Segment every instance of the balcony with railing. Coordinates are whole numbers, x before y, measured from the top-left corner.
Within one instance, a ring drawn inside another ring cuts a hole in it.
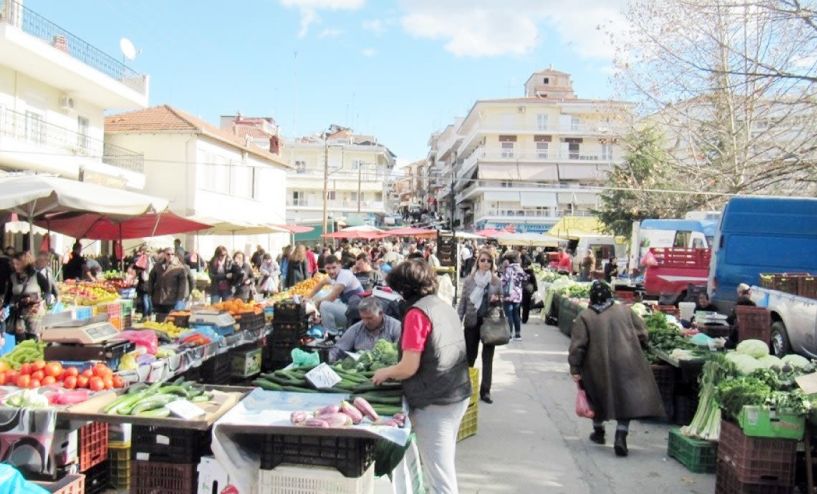
[[[330,210],[357,211],[359,205],[361,211],[372,212],[384,212],[385,206],[383,201],[375,201],[363,200],[359,201],[352,199],[347,200],[329,200],[326,207]],[[287,199],[287,208],[311,209],[318,210],[323,208],[323,201],[319,199],[311,199],[306,198],[300,199],[295,199],[289,196]]]
[[[40,115],[32,113],[25,114],[6,109],[0,109],[0,151],[18,151],[33,150],[40,154],[51,154],[57,157],[66,157],[77,156],[99,161],[105,164],[133,172],[144,173],[144,155],[92,137],[85,133],[64,128],[44,121]]]
[[[534,219],[543,220],[554,219],[558,219],[565,216],[579,216],[586,217],[593,216],[592,211],[582,210],[569,210],[538,208],[481,208],[476,210],[474,214],[476,221],[491,219],[513,220]]]
[[[120,61],[67,30],[15,0],[0,0],[0,30],[5,26],[15,28],[57,50],[136,92],[145,103],[148,92],[148,77],[137,72]],[[60,77],[60,74],[55,73],[53,64],[43,63],[47,59],[36,60],[42,53],[36,50],[34,55],[24,54],[19,49],[23,41],[6,33],[3,40],[8,46],[0,47],[0,51],[17,48],[17,59],[9,52],[6,57],[0,57],[4,63],[28,63],[23,71],[33,71],[36,76],[49,74],[48,69],[51,69],[51,77]],[[77,74],[67,70],[67,74],[76,76]],[[49,59],[53,60],[53,55],[49,55]],[[46,77],[45,81],[53,80]]]
[[[532,191],[545,193],[549,191],[561,193],[567,192],[586,193],[596,193],[600,190],[598,186],[572,183],[557,182],[515,181],[485,180],[473,180],[470,184],[457,194],[457,203],[466,200],[479,189],[482,190],[494,190],[519,192]]]

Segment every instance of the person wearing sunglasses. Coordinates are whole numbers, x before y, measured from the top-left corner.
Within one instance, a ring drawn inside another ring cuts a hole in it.
[[[458,313],[464,325],[467,358],[469,367],[473,367],[479,351],[480,337],[480,329],[491,304],[500,303],[501,282],[495,271],[493,258],[489,250],[485,249],[478,253],[474,271],[463,281],[463,295],[459,300]],[[486,403],[493,403],[490,392],[492,379],[492,364],[495,346],[482,344],[482,376],[480,390],[480,399]]]

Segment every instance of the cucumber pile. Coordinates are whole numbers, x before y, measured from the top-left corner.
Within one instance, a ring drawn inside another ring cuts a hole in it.
[[[315,389],[305,376],[313,367],[303,367],[286,370],[279,370],[272,373],[263,374],[252,383],[265,390],[313,393],[321,392],[338,393],[350,395],[350,400],[360,397],[368,401],[379,415],[390,416],[403,411],[402,405],[403,393],[401,383],[384,383],[378,387],[370,381],[375,372],[371,371],[364,372],[332,368],[343,379],[332,388],[319,390]]]
[[[193,382],[185,382],[182,377],[171,383],[155,383],[149,386],[144,384],[136,384],[130,387],[127,392],[103,408],[103,412],[110,414],[160,418],[168,417],[171,413],[167,406],[171,402],[184,399],[197,403],[207,402],[213,399],[213,394],[205,391],[203,387]]]

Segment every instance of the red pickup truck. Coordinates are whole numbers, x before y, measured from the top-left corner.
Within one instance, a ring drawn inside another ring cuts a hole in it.
[[[708,279],[711,255],[711,249],[663,248],[651,248],[645,257],[646,271],[644,281],[644,290],[647,297],[663,297],[672,300],[676,303],[685,299],[689,285],[705,286]],[[668,295],[675,295],[669,298]]]

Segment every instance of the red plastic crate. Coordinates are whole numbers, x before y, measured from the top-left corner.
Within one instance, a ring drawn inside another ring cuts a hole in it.
[[[103,423],[93,422],[81,427],[78,434],[79,468],[80,472],[84,472],[98,464],[107,460],[108,454],[108,423]]]
[[[746,436],[737,424],[722,420],[718,450],[719,476],[722,463],[734,472],[736,481],[747,484],[782,486],[793,486],[795,478],[796,453],[798,441],[781,439],[758,438]]]
[[[69,474],[54,482],[43,482],[35,481],[34,483],[45,489],[52,494],[85,494],[85,486],[84,482],[85,476],[81,474]]]
[[[771,334],[771,317],[769,311],[763,307],[741,306],[736,306],[735,311],[737,319],[739,341],[750,339],[757,339],[769,343]]]
[[[130,494],[190,494],[197,491],[197,464],[179,464],[144,461],[133,461],[132,466]]]

